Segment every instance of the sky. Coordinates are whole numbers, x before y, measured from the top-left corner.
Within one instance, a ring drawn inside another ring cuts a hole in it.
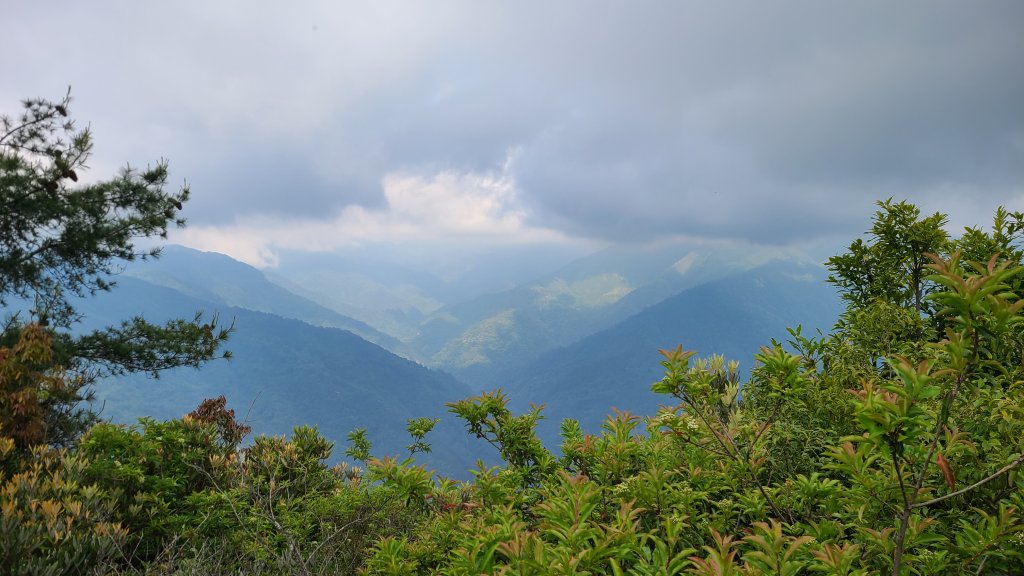
[[[90,177],[103,178],[123,166],[169,160],[174,183],[188,182],[193,195],[184,212],[190,226],[172,235],[172,241],[273,268],[282,253],[371,247],[522,246],[594,247],[619,242],[652,242],[674,237],[822,250],[843,245],[867,230],[876,201],[895,196],[950,215],[951,230],[987,224],[996,206],[1024,210],[1024,1],[986,1],[587,1],[208,1],[142,2],[5,0],[0,61],[0,112],[13,115],[26,97],[58,99],[71,87],[73,116],[93,130],[95,149]]]

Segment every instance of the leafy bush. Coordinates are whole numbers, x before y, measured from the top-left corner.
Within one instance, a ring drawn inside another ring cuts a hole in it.
[[[89,480],[109,490],[117,489],[119,494],[118,511],[121,520],[131,533],[131,559],[137,561],[150,560],[160,553],[167,541],[175,537],[193,537],[200,534],[205,511],[194,506],[192,496],[210,490],[225,482],[229,471],[228,462],[236,457],[219,444],[214,426],[193,420],[172,420],[163,422],[143,418],[135,427],[103,423],[96,425],[83,436],[78,447],[79,454],[87,461],[86,476]]]
[[[87,574],[99,564],[119,556],[126,542],[127,530],[116,521],[116,496],[95,485],[86,485],[85,461],[78,456],[37,446],[28,456],[18,460],[18,472],[0,471],[0,572],[11,575],[46,576]],[[16,448],[10,438],[0,438],[0,460],[10,457]]]

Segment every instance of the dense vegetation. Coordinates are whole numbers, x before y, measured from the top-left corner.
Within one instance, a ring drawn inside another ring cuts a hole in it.
[[[742,383],[735,363],[716,355],[702,359],[681,347],[663,351],[664,378],[651,385],[667,405],[646,418],[616,411],[596,433],[587,433],[572,419],[563,420],[560,454],[549,451],[534,433],[543,408],[515,415],[500,390],[449,405],[471,436],[494,447],[503,464],[479,468],[467,484],[444,479],[416,464],[415,455],[428,450],[432,418],[409,421],[409,458],[376,457],[362,430],[352,432],[346,454],[356,465],[325,465],[334,447],[313,428],[298,426],[290,438],[259,436],[243,447],[246,433],[223,398],[208,400],[180,420],[144,420],[132,428],[100,422],[60,448],[47,440],[50,395],[77,385],[82,367],[57,352],[61,334],[37,321],[23,324],[0,352],[0,572],[7,574],[149,573],[412,574],[1010,574],[1024,571],[1024,480],[1018,472],[1024,460],[1024,320],[1022,292],[1024,214],[998,209],[991,230],[969,229],[957,239],[946,235],[943,215],[922,216],[913,204],[882,201],[869,234],[827,264],[848,306],[830,334],[813,338],[794,328],[786,342],[767,342],[750,377]],[[34,286],[25,273],[3,287]],[[17,150],[3,157],[3,170],[20,162]],[[2,202],[22,184],[4,181]],[[52,194],[46,180],[33,194]]]

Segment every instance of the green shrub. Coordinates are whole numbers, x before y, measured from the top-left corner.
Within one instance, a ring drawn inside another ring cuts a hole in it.
[[[85,484],[86,462],[75,454],[38,447],[17,463],[21,469],[14,473],[0,471],[0,573],[11,575],[46,576],[87,574],[96,566],[120,556],[127,539],[127,530],[116,521],[117,495],[108,493],[98,486]],[[0,458],[6,458],[15,450],[14,441],[0,437]]]

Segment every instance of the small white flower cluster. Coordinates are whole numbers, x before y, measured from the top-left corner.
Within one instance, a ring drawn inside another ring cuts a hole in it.
[[[921,561],[928,561],[934,559],[936,555],[935,551],[929,549],[925,549],[916,553],[917,559]]]
[[[630,479],[628,479],[616,485],[612,489],[613,495],[619,496],[630,493],[632,491],[632,487]]]
[[[666,427],[671,429],[674,428],[679,419],[673,412],[663,411],[651,420],[652,427],[656,429],[659,428]]]

